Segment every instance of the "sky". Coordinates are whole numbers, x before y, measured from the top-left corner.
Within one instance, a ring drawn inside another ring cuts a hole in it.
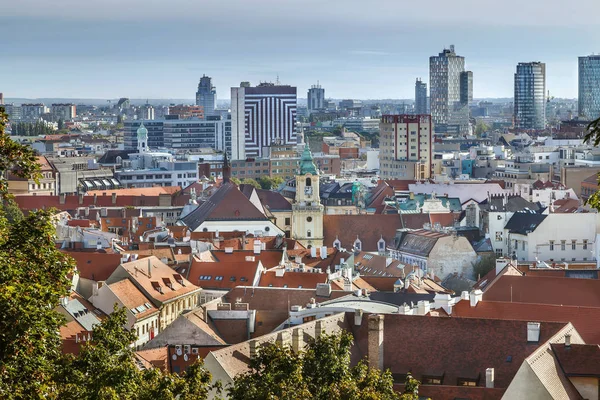
[[[306,90],[318,81],[325,89],[327,98],[359,98],[363,99],[414,98],[414,79],[419,77],[428,82],[428,58],[452,44],[466,60],[466,68],[474,73],[474,98],[512,97],[515,66],[518,62],[541,61],[546,63],[547,86],[553,97],[577,98],[577,57],[600,52],[600,0],[429,0],[168,0],[60,0],[56,2],[45,0],[0,0],[0,90],[5,97],[128,98],[194,98],[199,78],[204,74],[211,76],[219,99],[229,99],[231,87],[242,82],[278,81],[298,87],[298,97],[306,97]]]

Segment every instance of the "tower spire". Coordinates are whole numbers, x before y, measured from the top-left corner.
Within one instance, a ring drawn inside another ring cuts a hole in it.
[[[224,157],[222,173],[223,177],[223,184],[230,182],[231,174],[231,168],[227,154],[226,150],[224,153]]]

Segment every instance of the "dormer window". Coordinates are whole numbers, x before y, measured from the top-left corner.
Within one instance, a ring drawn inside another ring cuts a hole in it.
[[[333,247],[334,247],[339,250],[341,247],[341,242],[336,236],[336,240],[333,243]]]
[[[422,384],[427,385],[442,385],[443,379],[443,375],[441,376],[428,375],[424,375],[422,379]]]
[[[380,251],[384,251],[385,249],[385,241],[382,237],[378,242],[378,250]]]
[[[358,236],[354,243],[354,248],[359,251],[363,250],[362,249],[362,243],[359,239]]]

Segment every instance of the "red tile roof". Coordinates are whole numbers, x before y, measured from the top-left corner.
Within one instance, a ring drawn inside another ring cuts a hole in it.
[[[495,387],[500,388],[507,388],[523,362],[530,355],[540,346],[568,325],[564,323],[542,322],[539,343],[528,342],[527,333],[527,321],[462,318],[446,318],[392,314],[385,314],[383,325],[383,366],[394,374],[405,374],[410,371],[417,379],[422,380],[423,376],[432,376],[443,377],[442,385],[458,386],[458,378],[478,379],[478,386],[485,386],[485,373],[487,368],[495,368]],[[355,340],[362,354],[367,355],[368,325],[365,320],[369,316],[363,315],[363,322],[360,327],[353,327]],[[354,318],[354,313],[347,313],[348,318]]]
[[[205,289],[219,289],[228,290],[240,285],[252,285],[259,268],[259,260],[251,261],[232,261],[210,262],[202,262],[194,259],[187,275],[187,279],[194,284]]]
[[[589,307],[600,307],[600,280],[590,279],[563,278],[532,276],[510,276],[504,275],[495,281],[493,285],[487,287],[483,295],[484,301],[495,301],[548,304]]]
[[[83,278],[96,281],[105,281],[114,272],[121,262],[121,255],[116,253],[76,251],[62,251],[66,254],[70,256],[75,260],[80,277]]]
[[[181,191],[181,187],[177,186],[170,186],[166,187],[160,186],[154,186],[156,187],[142,188],[128,188],[124,189],[102,190],[92,190],[85,193],[89,196],[97,195],[98,196],[112,196],[112,194],[116,194],[118,196],[157,196],[161,194],[167,194],[171,195]]]
[[[109,285],[110,290],[115,294],[127,309],[134,309],[146,305],[150,305],[150,308],[144,307],[146,311],[134,313],[135,318],[139,320],[151,315],[160,312],[143,293],[128,279],[124,279]]]
[[[286,272],[281,276],[277,276],[276,271],[272,270],[261,274],[259,286],[264,287],[278,287],[301,288],[316,289],[318,283],[326,283],[328,275],[321,272],[315,273],[311,271],[303,272],[294,272],[292,271]]]
[[[478,302],[475,307],[471,307],[469,300],[461,300],[452,309],[452,317],[479,318],[508,319],[512,320],[535,321],[571,322],[586,343],[600,344],[600,308],[594,307],[567,306],[559,305],[536,304],[503,302],[485,300]]]
[[[338,238],[341,242],[342,248],[351,249],[357,237],[361,240],[363,251],[377,251],[377,243],[382,237],[388,246],[393,245],[396,230],[402,228],[400,217],[397,215],[390,215],[380,214],[368,215],[324,215],[323,220],[324,245],[328,247],[333,247],[333,242]]]
[[[600,378],[600,347],[596,344],[592,345],[588,344],[571,344],[569,347],[562,343],[560,344],[552,344],[551,347],[555,354],[561,368],[567,377],[596,377]]]

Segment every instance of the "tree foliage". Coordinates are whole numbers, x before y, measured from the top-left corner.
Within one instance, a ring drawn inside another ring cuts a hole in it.
[[[261,346],[257,356],[250,361],[250,371],[235,378],[234,383],[228,389],[229,397],[234,400],[257,399],[355,399],[359,400],[398,399],[399,395],[393,391],[393,380],[390,371],[384,372],[368,367],[364,360],[355,366],[350,366],[350,351],[352,343],[352,335],[343,331],[340,335],[324,335],[308,344],[303,351],[296,353],[288,346],[272,343]]]
[[[587,128],[588,132],[584,139],[584,143],[591,143],[597,147],[600,145],[600,117],[590,123]],[[600,211],[600,191],[597,191],[588,198],[587,203],[592,207]],[[600,175],[598,178],[598,182],[600,185]]]
[[[258,189],[262,188],[258,181],[252,178],[245,178],[241,180],[242,185],[243,184],[247,184],[253,186]]]
[[[262,177],[257,180],[257,181],[262,189],[269,190],[275,189],[279,187],[284,181],[283,178],[277,176],[275,177],[262,176]]]
[[[14,136],[43,136],[53,134],[54,130],[43,122],[39,121],[33,123],[23,122],[11,123],[11,134]]]
[[[6,175],[8,171],[25,178],[36,177],[40,170],[30,149],[14,142],[3,132],[7,117],[0,112],[0,201],[0,278],[0,399],[128,399],[136,400],[165,399],[205,399],[210,389],[211,376],[199,362],[182,375],[166,373],[159,370],[143,370],[138,368],[130,345],[135,338],[134,334],[125,329],[127,318],[124,310],[117,310],[94,329],[92,340],[85,344],[78,355],[63,355],[61,347],[60,327],[67,321],[56,309],[62,297],[69,295],[71,284],[69,276],[74,270],[74,260],[56,248],[54,240],[55,234],[51,211],[44,210],[30,213],[24,216],[13,209],[15,205],[8,193]]]
[[[496,264],[496,257],[490,253],[489,255],[485,255],[478,259],[473,265],[473,271],[475,279],[479,279],[484,276],[493,269],[495,268]]]

